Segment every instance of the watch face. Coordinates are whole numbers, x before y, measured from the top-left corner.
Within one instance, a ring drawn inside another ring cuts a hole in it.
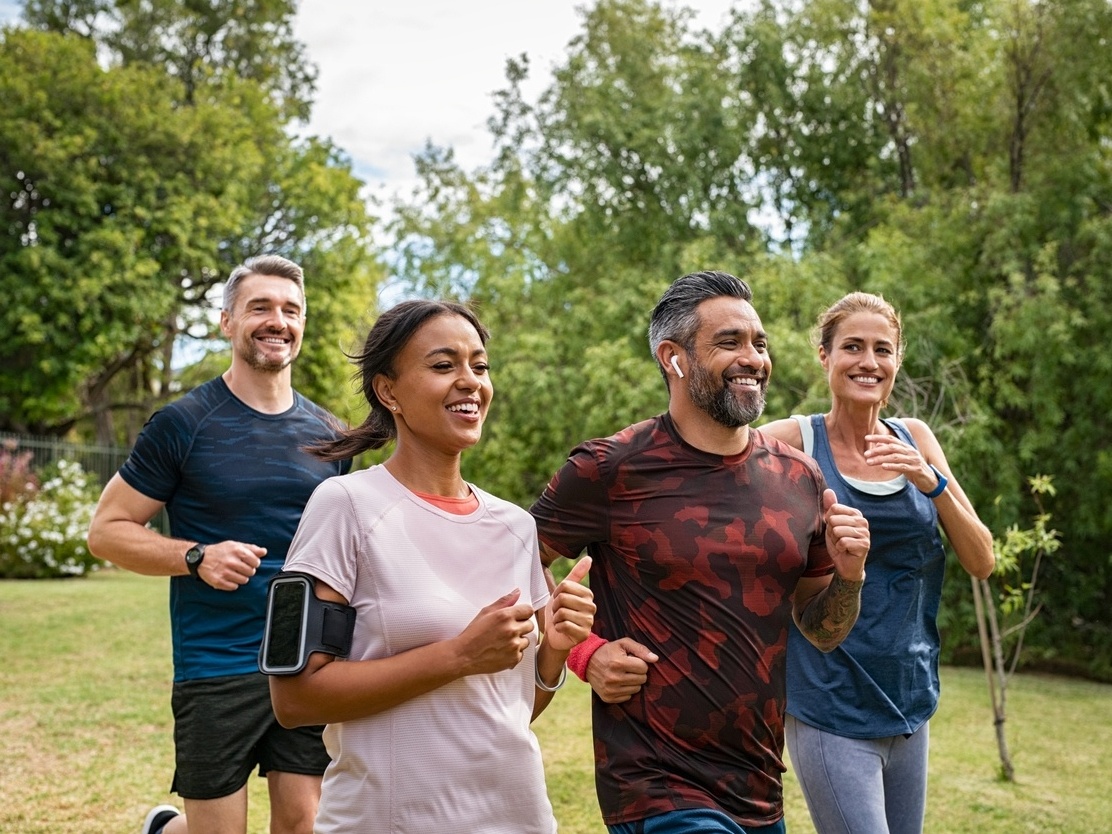
[[[185,561],[190,572],[195,578],[198,577],[197,570],[204,556],[205,549],[205,545],[196,545],[187,550],[185,557]]]

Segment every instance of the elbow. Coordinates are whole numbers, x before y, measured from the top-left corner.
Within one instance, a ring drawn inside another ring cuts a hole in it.
[[[280,706],[275,701],[274,706],[274,714],[279,724],[285,729],[290,730],[304,726],[308,723],[300,719],[295,711],[284,706]]]
[[[98,558],[108,560],[107,551],[107,545],[100,525],[94,517],[87,532],[86,539],[86,543],[90,554]]]
[[[988,579],[994,571],[995,567],[995,555],[991,550],[986,559],[982,560],[970,573],[977,579],[982,581]]]
[[[270,685],[272,708],[279,724],[286,729],[294,729],[304,726],[321,723],[314,720],[297,698],[287,691],[287,682],[271,676]]]
[[[993,538],[988,529],[984,527],[983,536],[977,551],[977,557],[967,569],[970,574],[977,579],[982,581],[988,579],[995,570],[996,560]]]

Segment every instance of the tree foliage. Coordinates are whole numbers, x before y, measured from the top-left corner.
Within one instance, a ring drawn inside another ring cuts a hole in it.
[[[28,28],[9,28],[0,35],[0,179],[7,198],[0,203],[0,270],[10,302],[1,313],[0,359],[11,372],[0,377],[0,429],[61,434],[76,426],[104,442],[129,440],[161,400],[180,392],[177,367],[202,353],[214,332],[215,296],[230,267],[261,251],[286,255],[305,266],[310,306],[316,315],[295,380],[305,393],[346,413],[351,410],[346,383],[348,370],[337,345],[351,346],[352,331],[372,303],[380,272],[369,255],[370,219],[348,159],[325,139],[293,137],[294,119],[308,114],[315,72],[291,34],[292,3],[263,0],[245,4],[76,0],[31,0],[25,7]]]
[[[1032,514],[1026,479],[1039,471],[1059,484],[1063,547],[1071,556],[1046,566],[1040,592],[1043,611],[1028,640],[1030,660],[1070,657],[1075,669],[1111,677],[1108,539],[1112,467],[1101,416],[1111,405],[1110,358],[1099,346],[1110,327],[1112,156],[1109,151],[1112,8],[1103,0],[988,0],[795,0],[738,5],[720,32],[695,29],[689,11],[649,0],[602,0],[583,10],[583,26],[538,97],[522,95],[529,60],[512,60],[490,124],[496,148],[489,164],[467,173],[455,165],[450,149],[429,148],[418,162],[424,186],[400,206],[393,232],[404,253],[397,271],[414,291],[476,300],[494,332],[496,411],[482,448],[468,464],[480,483],[528,505],[573,444],[663,409],[666,397],[644,338],[648,311],[667,282],[691,269],[722,268],[751,280],[776,360],[768,417],[824,409],[829,398],[808,336],[817,312],[852,288],[882,293],[902,310],[909,347],[892,410],[928,419],[985,519],[999,532]],[[972,613],[965,584],[952,575],[944,624],[952,657],[971,645]]]

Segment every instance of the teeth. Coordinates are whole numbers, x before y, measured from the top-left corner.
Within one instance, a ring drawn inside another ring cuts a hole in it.
[[[743,378],[734,378],[730,380],[731,383],[750,387],[756,387],[759,385],[759,381],[753,378],[745,377]]]
[[[449,405],[448,410],[456,412],[469,413],[476,413],[478,410],[478,406],[473,403],[464,403],[450,406]]]
[[[861,383],[870,383],[874,384],[879,382],[879,378],[874,377],[870,376],[861,376],[857,377],[854,377],[854,380]]]

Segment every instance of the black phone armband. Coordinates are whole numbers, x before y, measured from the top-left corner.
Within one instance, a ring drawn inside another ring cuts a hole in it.
[[[347,659],[351,649],[355,622],[355,610],[352,606],[319,599],[314,592],[315,578],[309,574],[283,570],[271,579],[268,587],[264,635],[259,655],[259,669],[267,675],[295,675],[303,670],[311,653],[321,652]]]

